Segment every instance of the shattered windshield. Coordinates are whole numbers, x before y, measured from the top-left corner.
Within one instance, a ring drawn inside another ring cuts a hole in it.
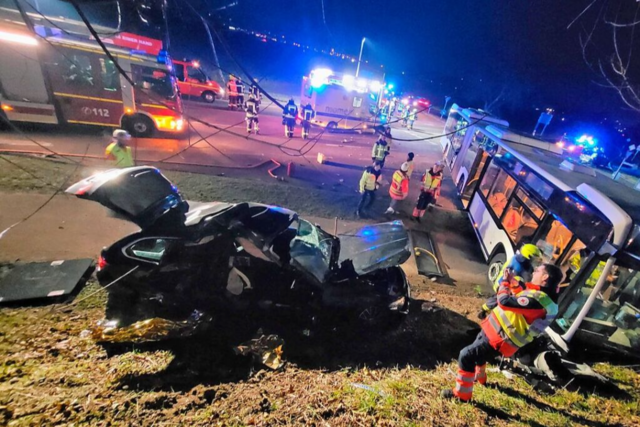
[[[331,257],[333,250],[334,240],[330,235],[318,227],[305,220],[299,219],[297,222],[297,231],[296,235],[290,244],[290,254],[292,261],[312,275],[318,280],[322,282],[327,278],[331,265]]]

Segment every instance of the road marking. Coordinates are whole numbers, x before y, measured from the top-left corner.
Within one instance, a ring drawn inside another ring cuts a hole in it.
[[[40,145],[42,146],[49,147],[53,145],[53,144],[45,142],[40,142],[37,144],[34,143],[29,141],[9,142],[4,141],[0,143],[0,145],[23,146],[36,146]]]

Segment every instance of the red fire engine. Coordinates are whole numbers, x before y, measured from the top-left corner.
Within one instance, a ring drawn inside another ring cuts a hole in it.
[[[161,41],[127,33],[123,33],[102,39],[120,66],[135,83],[135,88],[122,76],[95,40],[75,34],[71,35],[58,29],[36,25],[29,32],[17,10],[15,16],[0,21],[0,104],[2,112],[9,121],[59,124],[64,123],[101,126],[128,129],[134,136],[149,137],[156,131],[179,133],[185,128],[182,113],[182,104],[170,58],[161,51],[162,45]]]

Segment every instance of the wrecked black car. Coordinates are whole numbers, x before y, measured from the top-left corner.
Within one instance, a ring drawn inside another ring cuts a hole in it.
[[[373,225],[336,237],[287,209],[255,203],[194,203],[185,201],[175,186],[153,167],[134,167],[107,171],[82,180],[66,190],[80,198],[96,201],[139,226],[140,230],[105,248],[100,255],[97,275],[101,285],[107,287],[108,299],[105,322],[94,337],[99,341],[110,342],[148,341],[193,334],[201,324],[210,322],[217,317],[248,319],[257,314],[281,320],[290,327],[306,331],[344,321],[348,324],[392,326],[399,323],[408,312],[410,292],[406,278],[399,265],[408,259],[410,252],[407,232],[400,221]]]

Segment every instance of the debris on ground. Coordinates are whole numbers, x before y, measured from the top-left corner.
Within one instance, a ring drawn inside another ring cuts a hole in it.
[[[251,355],[255,361],[271,369],[276,370],[282,367],[284,363],[282,359],[284,340],[277,335],[273,334],[269,335],[262,334],[259,330],[256,337],[239,345],[234,348],[234,352],[240,355],[247,356]]]

